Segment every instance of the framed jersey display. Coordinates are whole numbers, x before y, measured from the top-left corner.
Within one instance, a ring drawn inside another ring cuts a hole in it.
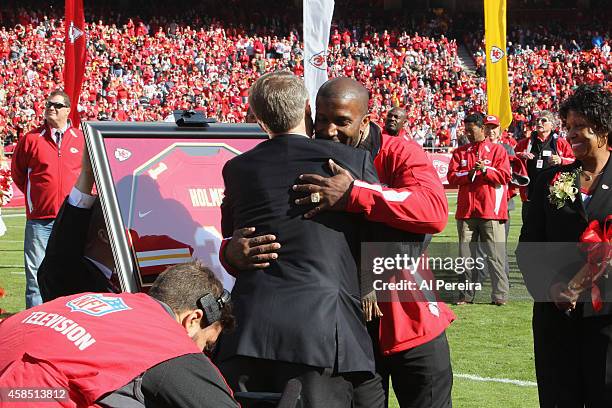
[[[218,253],[222,239],[220,206],[223,198],[224,187],[222,170],[226,161],[252,148],[267,138],[257,125],[204,123],[194,127],[186,127],[171,123],[83,122],[83,129],[92,161],[96,183],[107,225],[121,287],[124,291],[135,292],[145,290],[165,268],[171,265],[198,259],[211,268],[227,290],[231,290],[235,279],[225,271],[218,260]]]

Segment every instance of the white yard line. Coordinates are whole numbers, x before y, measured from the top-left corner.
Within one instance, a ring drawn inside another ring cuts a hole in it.
[[[525,387],[533,387],[537,386],[537,382],[517,380],[504,378],[479,377],[481,376],[468,374],[454,373],[454,377],[483,382],[495,382],[499,383],[510,384]]]
[[[9,214],[1,215],[2,218],[11,218],[20,217],[24,217],[27,215],[24,213],[22,214]]]

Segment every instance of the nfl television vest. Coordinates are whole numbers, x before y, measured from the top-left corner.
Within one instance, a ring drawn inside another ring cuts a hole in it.
[[[92,406],[100,397],[121,387],[148,369],[162,362],[182,355],[201,352],[185,331],[159,303],[145,294],[130,294],[87,293],[58,298],[52,301],[16,314],[0,323],[0,388],[29,387],[63,387],[69,392],[69,400],[60,402],[62,407]]]

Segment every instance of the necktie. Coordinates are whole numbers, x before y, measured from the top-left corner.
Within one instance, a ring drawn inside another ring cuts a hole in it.
[[[63,138],[63,134],[62,132],[58,130],[55,134],[56,136],[56,143],[59,148],[61,146],[62,136]]]
[[[110,290],[115,293],[122,293],[121,286],[118,275],[115,270],[113,270],[109,282]]]

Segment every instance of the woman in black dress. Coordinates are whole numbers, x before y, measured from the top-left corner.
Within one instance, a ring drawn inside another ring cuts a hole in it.
[[[573,164],[555,167],[541,173],[535,182],[535,192],[531,200],[532,209],[522,228],[517,251],[517,260],[527,286],[535,301],[533,313],[533,329],[536,372],[541,407],[612,407],[612,281],[606,273],[595,281],[600,293],[601,305],[593,301],[591,285],[577,284],[576,278],[586,262],[586,253],[576,244],[591,222],[597,220],[601,226],[612,213],[612,166],[610,160],[612,141],[612,94],[600,86],[586,85],[580,87],[561,105],[560,114],[568,133],[567,140],[571,145],[577,160]]]

